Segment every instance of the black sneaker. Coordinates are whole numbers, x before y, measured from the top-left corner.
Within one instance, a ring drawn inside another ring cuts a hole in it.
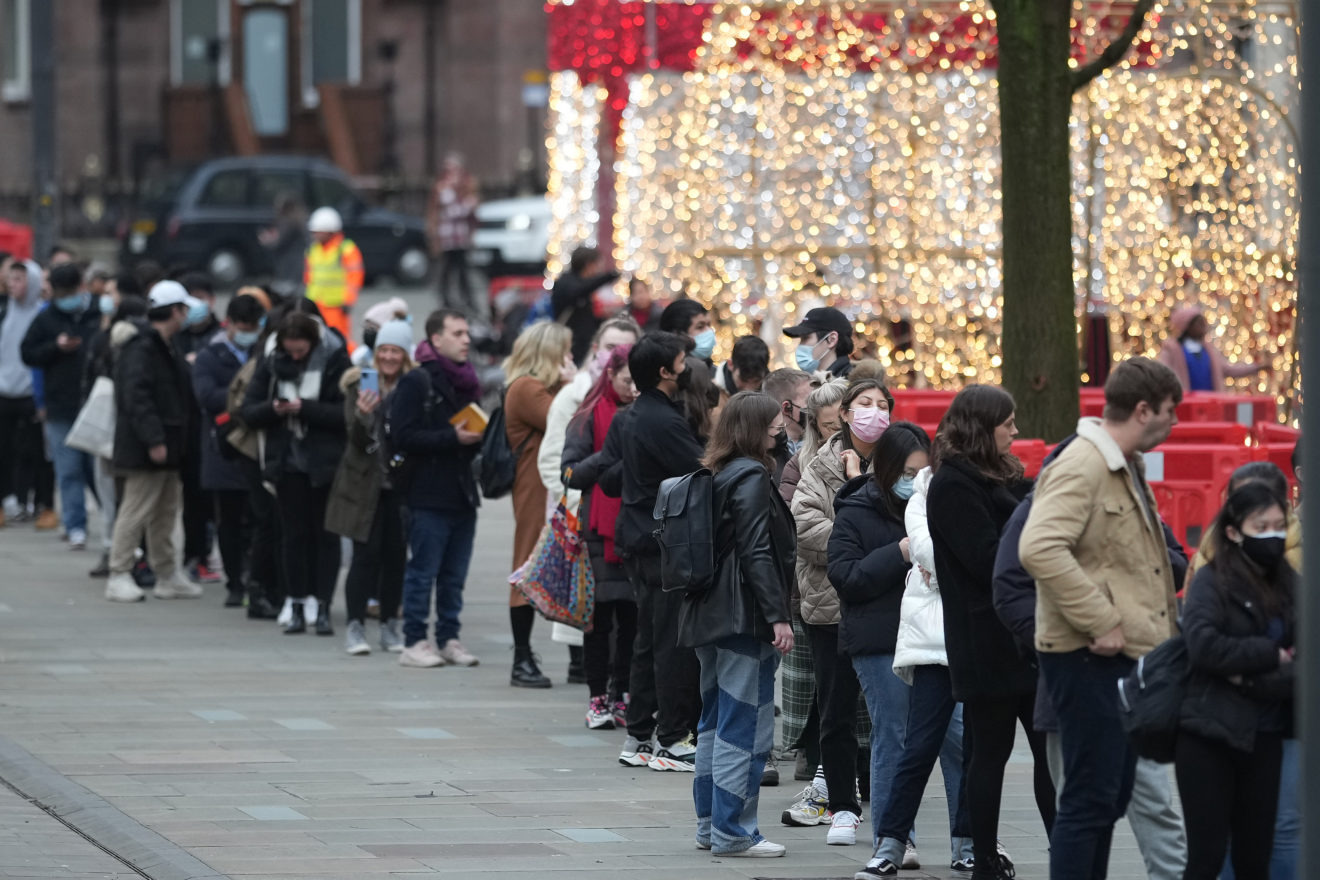
[[[154,587],[157,583],[157,576],[145,560],[138,560],[132,570],[132,575],[135,582],[139,588],[145,589]]]
[[[994,864],[985,866],[978,862],[975,865],[972,875],[973,880],[1015,880],[1015,870],[1012,862],[997,853],[993,858]]]
[[[872,859],[865,867],[854,874],[854,880],[872,880],[877,877],[894,876],[898,874],[898,866],[889,859]]]
[[[89,572],[89,576],[93,578],[108,578],[110,574],[109,565],[109,553],[103,553],[97,566]]]
[[[761,787],[774,787],[780,785],[780,772],[776,764],[771,760],[766,763],[763,771],[760,783]]]

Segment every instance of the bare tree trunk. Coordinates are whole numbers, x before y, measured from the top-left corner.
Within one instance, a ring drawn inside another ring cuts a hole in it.
[[[1058,441],[1074,430],[1078,415],[1079,362],[1072,246],[1071,185],[1069,128],[1073,82],[1068,62],[1070,49],[1069,4],[1056,0],[994,0],[999,50],[998,91],[1000,104],[1003,234],[1003,381],[1017,401],[1017,423],[1023,436]]]

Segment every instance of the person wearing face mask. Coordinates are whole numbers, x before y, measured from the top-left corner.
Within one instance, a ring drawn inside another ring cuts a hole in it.
[[[185,321],[184,331],[176,338],[175,346],[190,364],[195,363],[197,353],[218,339],[223,332],[220,322],[215,313],[215,301],[214,284],[208,275],[198,272],[184,274],[179,280],[192,299]]]
[[[783,330],[786,336],[797,339],[799,343],[795,352],[795,362],[800,369],[810,373],[823,369],[832,377],[848,377],[853,367],[848,357],[854,350],[853,331],[852,324],[842,312],[832,307],[822,307],[809,310],[801,324]]]
[[[1175,310],[1170,317],[1170,332],[1159,351],[1158,360],[1173,370],[1184,391],[1224,391],[1225,379],[1249,376],[1272,369],[1268,363],[1231,363],[1208,339],[1210,327],[1202,309],[1197,306],[1185,306]]]
[[[605,260],[598,249],[582,245],[572,252],[568,268],[554,283],[551,294],[553,320],[569,328],[572,334],[572,355],[574,363],[583,363],[597,330],[602,322],[596,317],[593,296],[598,289],[617,280],[621,275],[616,271],[607,269]]]
[[[188,446],[182,467],[183,503],[184,566],[190,577],[200,584],[219,583],[224,579],[211,563],[213,545],[212,532],[215,498],[202,485],[201,471],[208,428],[199,421],[188,432]],[[179,280],[191,298],[183,329],[174,339],[175,346],[188,365],[194,366],[199,353],[213,342],[223,339],[225,334],[214,312],[215,295],[211,278],[203,273],[188,273]]]
[[[850,384],[841,401],[842,427],[806,466],[791,506],[796,523],[798,542],[796,578],[799,587],[801,616],[811,649],[820,719],[821,765],[809,791],[782,815],[786,824],[813,826],[834,818],[826,841],[834,845],[853,845],[861,808],[857,798],[858,766],[869,767],[869,754],[860,756],[856,718],[861,688],[852,665],[839,652],[840,599],[828,576],[829,540],[834,526],[836,493],[847,481],[861,476],[868,468],[875,446],[888,426],[893,397],[877,380],[862,380]],[[865,773],[865,785],[869,786],[869,773]]]
[[[730,359],[717,367],[713,379],[720,394],[720,403],[714,418],[718,422],[719,412],[733,395],[742,391],[761,391],[769,370],[770,352],[765,342],[757,336],[742,336],[735,339]]]
[[[60,494],[62,524],[71,550],[84,550],[87,539],[86,491],[94,482],[91,457],[84,452],[67,447],[64,442],[83,404],[83,380],[92,339],[99,329],[102,316],[99,307],[82,287],[82,273],[74,263],[66,263],[55,267],[50,271],[51,305],[34,318],[23,339],[20,349],[23,363],[43,372],[47,438]]]
[[[212,500],[217,537],[227,582],[226,607],[243,607],[245,600],[251,605],[267,602],[262,592],[255,589],[251,596],[244,578],[246,548],[250,539],[248,484],[235,453],[222,447],[230,383],[253,355],[265,313],[258,301],[250,296],[236,296],[228,305],[226,330],[212,343],[198,352],[193,371],[194,388],[201,411],[201,448],[200,487]]]
[[[1184,809],[1188,848],[1187,880],[1212,880],[1220,875],[1230,838],[1232,867],[1237,878],[1269,877],[1284,737],[1292,732],[1296,618],[1295,573],[1285,560],[1287,501],[1261,482],[1250,482],[1231,493],[1216,521],[1215,558],[1195,576],[1184,606],[1181,627],[1187,650],[1189,671],[1175,751],[1175,770]]]
[[[353,353],[351,357],[352,364],[357,367],[371,367],[374,358],[373,353],[380,329],[386,324],[394,320],[412,322],[407,302],[398,296],[369,307],[363,314],[362,343]]]
[[[690,299],[681,299],[673,302],[665,308],[660,317],[660,331],[673,333],[690,338],[694,345],[689,353],[711,366],[711,359],[717,341],[708,310],[697,301]]]
[[[184,288],[175,281],[161,281],[152,287],[148,300],[147,327],[132,335],[123,345],[114,363],[116,418],[113,464],[123,479],[123,489],[116,514],[106,593],[107,600],[121,602],[141,601],[145,595],[133,579],[136,550],[145,535],[150,562],[157,579],[153,593],[159,599],[199,598],[204,590],[184,576],[175,551],[174,532],[181,508],[180,466],[186,451],[186,433],[196,407],[188,369],[171,342],[181,330],[191,302]]]

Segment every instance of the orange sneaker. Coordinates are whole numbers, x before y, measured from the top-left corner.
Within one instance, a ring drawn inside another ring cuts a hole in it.
[[[40,512],[35,521],[35,529],[43,531],[56,529],[60,527],[60,521],[58,516],[54,510],[47,509]]]

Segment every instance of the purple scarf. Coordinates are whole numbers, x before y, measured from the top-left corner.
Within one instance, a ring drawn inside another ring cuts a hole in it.
[[[455,391],[458,406],[463,407],[470,403],[477,402],[481,397],[480,381],[474,368],[470,362],[458,364],[439,354],[427,339],[416,346],[415,359],[419,364],[435,363],[446,377]]]

